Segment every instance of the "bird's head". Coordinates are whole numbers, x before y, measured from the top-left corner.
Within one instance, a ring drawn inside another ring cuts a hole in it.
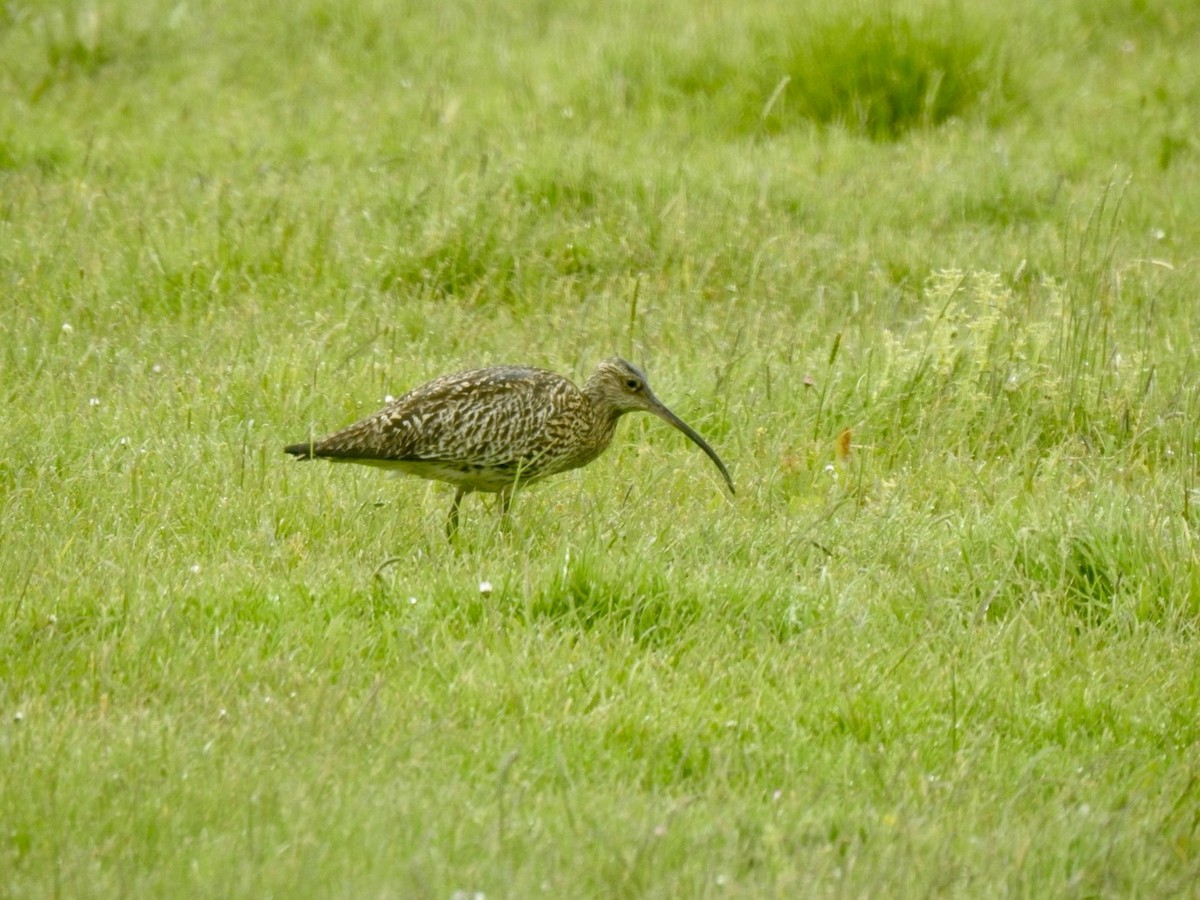
[[[642,411],[652,413],[683,433],[706,453],[718,467],[732,494],[735,488],[724,464],[714,450],[690,427],[661,402],[653,393],[643,372],[630,363],[620,358],[614,357],[601,361],[586,383],[584,391],[602,415],[606,414],[614,420],[627,412]]]
[[[614,417],[635,411],[655,412],[659,408],[664,408],[654,395],[643,372],[625,360],[614,357],[599,363],[587,383],[585,391],[599,407],[611,412]]]

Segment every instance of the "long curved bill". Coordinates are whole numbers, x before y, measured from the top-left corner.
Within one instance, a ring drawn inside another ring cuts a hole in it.
[[[684,434],[693,442],[702,449],[718,468],[728,486],[731,495],[735,494],[734,485],[725,465],[717,454],[699,434],[665,406],[659,402],[652,405],[650,411]]]

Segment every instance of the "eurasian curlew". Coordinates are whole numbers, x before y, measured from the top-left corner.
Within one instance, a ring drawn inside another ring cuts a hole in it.
[[[635,411],[651,412],[685,434],[715,462],[732,494],[735,489],[724,463],[703,438],[654,396],[642,371],[620,358],[602,360],[581,390],[565,377],[542,369],[518,366],[497,366],[448,375],[419,386],[376,413],[323,439],[290,445],[284,451],[302,459],[317,458],[377,466],[452,484],[457,488],[446,524],[448,536],[455,534],[462,498],[474,491],[500,493],[502,514],[507,514],[514,489],[587,464],[608,448],[621,415]]]

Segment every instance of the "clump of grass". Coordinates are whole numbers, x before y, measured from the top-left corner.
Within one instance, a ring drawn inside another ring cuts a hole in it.
[[[733,37],[723,30],[697,36],[686,45],[671,45],[626,58],[618,63],[625,91],[637,105],[683,105],[694,115],[721,119],[725,128],[745,135],[776,134],[811,124],[839,126],[879,141],[895,140],[915,129],[936,126],[952,118],[968,115],[988,98],[990,91],[1008,92],[1011,78],[1002,62],[1000,49],[956,15],[903,16],[886,9],[837,13],[782,25],[775,21]]]
[[[449,203],[434,190],[408,203],[387,202],[380,216],[402,228],[402,244],[383,253],[378,288],[389,293],[415,292],[427,296],[524,308],[537,304],[552,291],[547,286],[571,282],[596,283],[635,272],[655,250],[653,217],[645,216],[651,200],[642,186],[585,165],[538,166],[463,178],[467,196]],[[650,232],[642,240],[629,240],[629,234],[639,227]]]
[[[909,328],[885,331],[873,349],[877,374],[866,398],[866,416],[890,432],[924,444],[924,438],[936,436],[935,444],[945,450],[956,448],[978,455],[1011,454],[1029,446],[1059,442],[1066,428],[1060,405],[1062,375],[1054,358],[1064,295],[1061,286],[1048,282],[1025,298],[1018,297],[996,273],[945,270],[931,274],[924,287],[925,310]],[[903,456],[908,447],[896,442],[888,451]]]
[[[23,8],[21,4],[11,4],[6,14],[0,12],[0,25],[8,25],[8,34],[0,34],[0,42],[13,35],[11,61],[2,78],[19,84],[22,95],[36,104],[52,92],[72,83],[94,81],[118,67],[142,71],[171,55],[163,50],[174,39],[169,26],[173,16],[148,4],[134,13],[119,4],[78,4],[46,3]]]
[[[639,643],[654,642],[677,634],[695,621],[698,614],[697,602],[690,596],[677,596],[664,576],[650,567],[638,572],[613,572],[598,560],[588,556],[572,556],[568,554],[557,577],[545,586],[532,603],[530,612],[535,617],[545,617],[589,630],[595,627],[616,629]]]
[[[797,27],[777,57],[777,80],[766,93],[764,82],[758,86],[765,98],[760,117],[761,127],[768,132],[782,131],[804,121],[844,126],[878,140],[893,140],[914,129],[938,125],[953,117],[965,115],[981,100],[992,83],[1002,79],[993,53],[984,40],[955,15],[910,19],[888,11],[880,14],[840,14],[812,27]]]
[[[898,434],[938,436],[935,444],[945,449],[959,448],[975,455],[1019,455],[1075,442],[1132,456],[1164,452],[1153,430],[1138,427],[1153,418],[1148,392],[1156,367],[1146,350],[1147,321],[1135,321],[1118,331],[1115,312],[1119,282],[1112,269],[1117,214],[1106,193],[1079,239],[1079,247],[1068,248],[1070,280],[1045,279],[1035,285],[1013,286],[997,273],[953,270],[936,271],[925,281],[925,309],[909,328],[886,330],[873,349],[877,367],[865,414]],[[947,428],[951,420],[965,427]]]
[[[958,551],[972,564],[960,574],[970,576],[958,595],[965,599],[963,609],[972,621],[1011,621],[1014,615],[1046,616],[1071,628],[1118,631],[1143,626],[1166,627],[1195,616],[1200,598],[1197,588],[1200,569],[1187,555],[1172,552],[1188,543],[1187,526],[1169,513],[1168,497],[1138,497],[1108,485],[1106,476],[1094,475],[1090,486],[1086,474],[1079,474],[1072,485],[1042,483],[1033,491],[1018,491],[1009,497],[1004,511],[982,509]],[[1061,498],[1058,508],[1046,510],[1037,500],[1047,492]]]
[[[73,22],[64,14],[52,15],[44,20],[45,60],[48,68],[62,78],[78,75],[88,77],[95,75],[115,58],[116,51],[102,31],[100,12],[93,7],[76,14]]]

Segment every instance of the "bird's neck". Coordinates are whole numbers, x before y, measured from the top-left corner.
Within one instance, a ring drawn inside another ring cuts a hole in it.
[[[619,409],[610,401],[601,387],[593,377],[584,386],[582,392],[586,397],[591,414],[592,427],[598,438],[599,447],[606,447],[613,437],[618,421],[626,410]]]

